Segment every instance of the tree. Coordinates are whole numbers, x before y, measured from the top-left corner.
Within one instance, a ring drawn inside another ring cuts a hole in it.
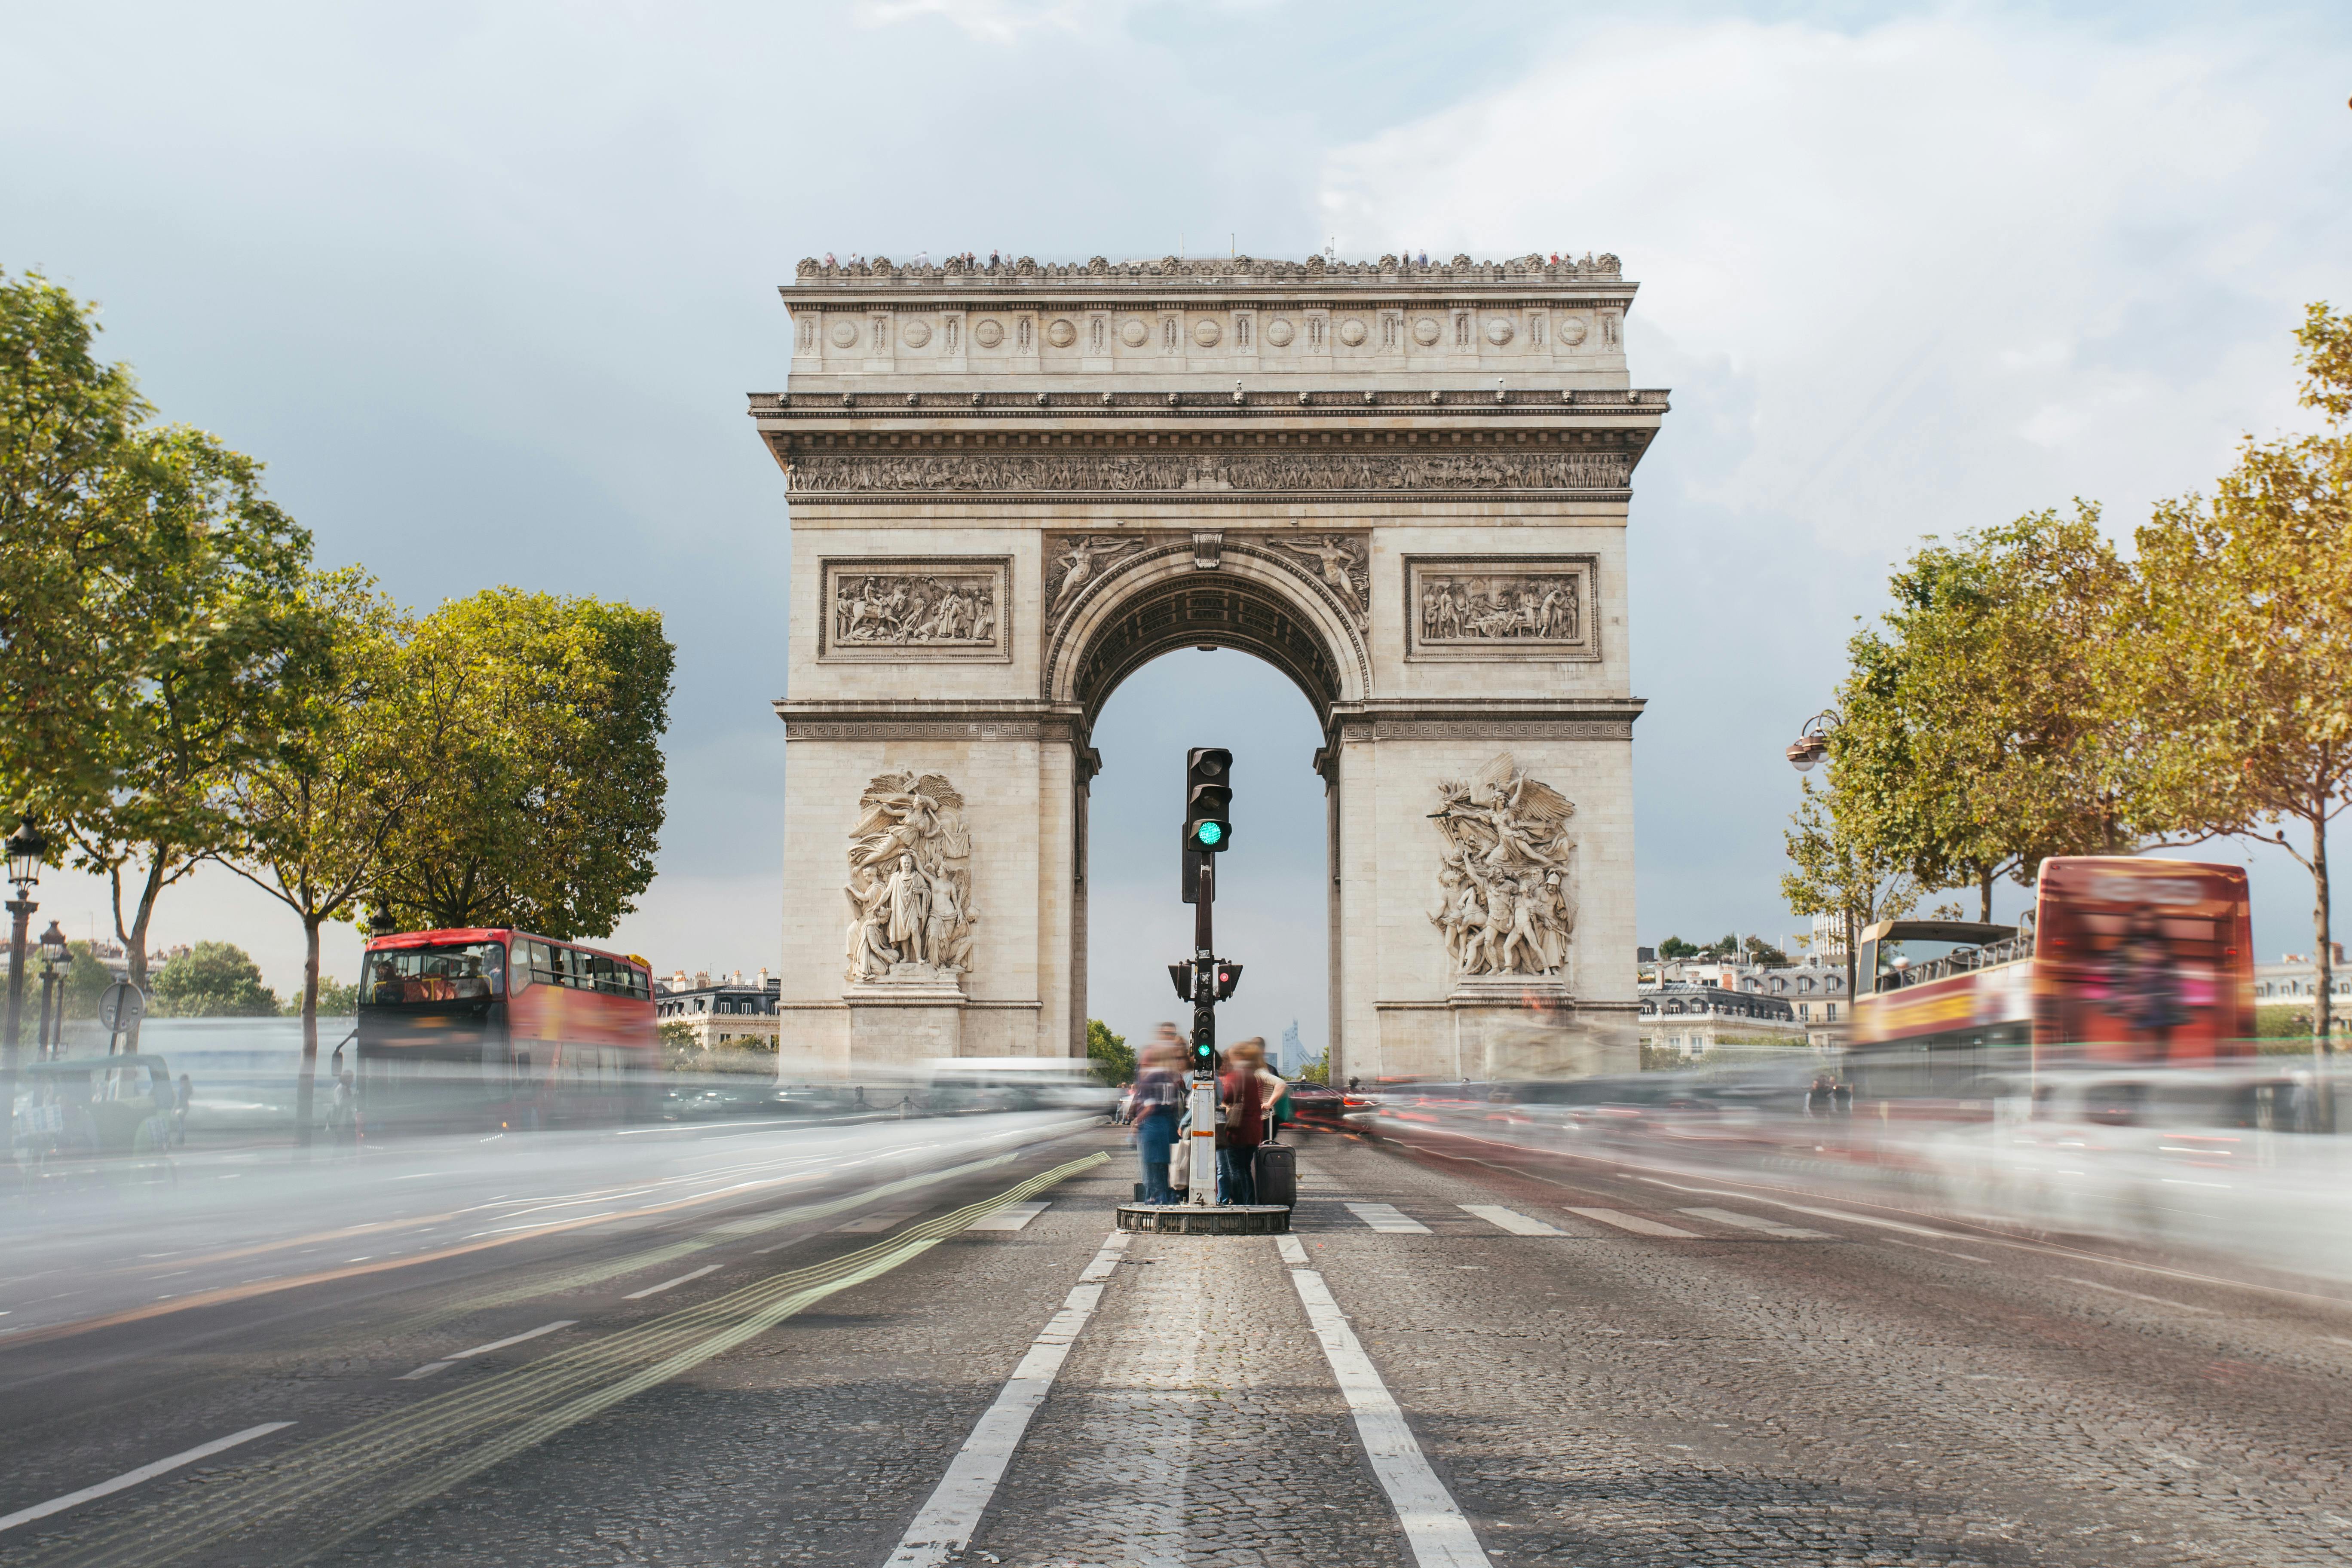
[[[1789,967],[1790,960],[1785,951],[1766,942],[1760,936],[1749,935],[1743,943],[1743,957],[1748,963],[1762,967]]]
[[[352,1016],[357,1010],[359,987],[356,983],[342,983],[331,976],[321,976],[317,984],[314,1017],[336,1017]],[[282,1010],[287,1016],[300,1016],[304,1013],[306,997],[300,994],[285,999]]]
[[[1898,855],[1922,888],[1974,887],[1982,920],[1990,921],[1993,882],[2003,874],[2030,883],[2042,858],[2057,853],[2126,852],[2162,823],[2153,820],[2138,710],[2129,699],[2131,572],[2100,531],[2097,507],[2078,501],[2071,519],[2048,510],[1942,544],[1930,539],[1891,580],[1895,608],[1849,642],[1852,670],[1839,695],[1843,721],[1831,736],[1832,761],[1849,817],[1869,817],[1873,839]]]
[[[2167,809],[2198,832],[2248,837],[2284,847],[2313,878],[2316,984],[2312,1026],[2315,1052],[2329,1050],[2334,954],[2327,825],[2352,802],[2352,316],[2337,316],[2323,302],[2311,305],[2297,336],[2305,378],[2299,401],[2324,415],[2324,433],[2263,443],[2249,437],[2210,503],[2197,495],[2162,504],[2137,537],[2149,654],[2142,696],[2167,742],[2157,749]]]
[[[63,1016],[78,1019],[97,1017],[102,994],[116,981],[113,973],[97,954],[94,944],[89,942],[70,942],[71,963],[64,976],[59,1005],[64,1009]]]
[[[1862,994],[1858,966],[1861,932],[1871,923],[1907,914],[1918,900],[1917,885],[1895,854],[1868,837],[1866,823],[1856,823],[1846,809],[1848,803],[1835,788],[1817,791],[1809,778],[1801,783],[1802,796],[1785,837],[1792,869],[1782,876],[1781,891],[1793,914],[1828,914],[1836,919],[1845,945],[1848,1003]]]
[[[1305,1065],[1297,1074],[1297,1081],[1328,1087],[1330,1066],[1329,1047],[1327,1044],[1326,1048],[1315,1060]]]
[[[675,656],[657,613],[589,598],[569,599],[500,587],[447,603],[417,624],[402,668],[410,707],[442,722],[405,755],[424,788],[387,838],[382,867],[366,900],[408,927],[516,926],[561,939],[607,935],[651,879],[667,792],[661,746]]]
[[[94,353],[93,308],[35,274],[12,282],[0,273],[0,801],[22,803],[38,793],[48,809],[65,816],[106,794],[111,692],[120,689],[136,637],[118,570],[140,544],[137,516],[123,510],[123,472],[131,460],[137,429],[151,413],[126,366],[100,364]]]
[[[303,1022],[295,1124],[298,1145],[308,1147],[312,1131],[320,992],[320,930],[352,910],[378,872],[388,838],[429,785],[412,760],[436,755],[447,710],[414,703],[402,678],[407,621],[362,572],[347,570],[310,575],[302,594],[330,637],[326,656],[292,669],[284,695],[290,704],[281,742],[271,753],[249,758],[227,773],[222,784],[239,829],[236,838],[213,849],[211,855],[283,903],[301,921],[305,942],[304,978],[297,1009]]]
[[[1659,943],[1656,951],[1661,960],[1670,961],[1697,957],[1701,951],[1699,947],[1675,935],[1670,935]]]
[[[243,950],[223,942],[200,942],[188,951],[173,955],[155,976],[152,993],[158,1016],[185,1017],[270,1016],[280,1012],[278,997],[264,985],[259,969]]]
[[[1114,1033],[1100,1019],[1089,1019],[1087,1026],[1087,1052],[1094,1074],[1099,1081],[1108,1086],[1124,1085],[1134,1081],[1137,1068],[1137,1054],[1127,1043],[1124,1037]]]

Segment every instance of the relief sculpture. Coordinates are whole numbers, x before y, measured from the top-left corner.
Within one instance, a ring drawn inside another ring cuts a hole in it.
[[[1441,809],[1430,815],[1446,839],[1439,868],[1440,908],[1429,916],[1443,935],[1456,975],[1552,975],[1564,971],[1577,914],[1573,865],[1576,845],[1567,827],[1575,807],[1555,789],[1528,776],[1508,753],[1498,754],[1474,780],[1440,783]]]
[[[963,799],[944,776],[904,771],[874,777],[860,797],[861,819],[852,834],[845,895],[851,910],[847,931],[846,977],[858,984],[953,982],[971,968],[973,922],[980,917],[970,889],[970,835],[962,816]]]
[[[1582,574],[1575,570],[1548,573],[1421,574],[1419,580],[1420,641],[1423,646],[1507,641],[1575,644],[1583,642]]]
[[[1306,543],[1277,536],[1274,541],[1287,550],[1314,558],[1318,576],[1360,620],[1369,616],[1370,594],[1366,543],[1362,539],[1337,534],[1311,536]]]
[[[837,574],[833,577],[832,646],[836,648],[904,647],[995,647],[1001,615],[998,575],[993,571],[966,574]]]
[[[1067,609],[1074,605],[1110,562],[1145,542],[1137,537],[1077,535],[1049,541],[1046,569],[1049,606],[1045,619],[1048,626],[1057,624]]]
[[[1618,489],[1629,486],[1633,459],[1620,453],[1498,451],[1448,453],[1196,453],[1005,454],[922,456],[803,453],[793,457],[793,488],[803,495],[859,492],[1018,491],[1357,490]]]

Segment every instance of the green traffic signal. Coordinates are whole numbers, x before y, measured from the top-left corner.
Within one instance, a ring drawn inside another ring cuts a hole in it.
[[[1223,825],[1213,820],[1199,822],[1195,828],[1195,839],[1204,847],[1213,847],[1221,844],[1225,835]]]

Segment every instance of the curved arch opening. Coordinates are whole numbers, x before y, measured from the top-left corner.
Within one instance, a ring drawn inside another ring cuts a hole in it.
[[[1214,639],[1194,620],[1187,638],[1152,641],[1153,652],[1102,665],[1106,677],[1084,695],[1102,769],[1087,788],[1087,1012],[1139,1049],[1163,1019],[1189,1027],[1189,1013],[1171,991],[1165,965],[1191,956],[1193,910],[1181,897],[1181,839],[1185,752],[1193,745],[1221,745],[1234,752],[1234,848],[1220,858],[1215,920],[1219,952],[1245,965],[1244,984],[1218,1011],[1222,1042],[1263,1035],[1274,1058],[1295,1022],[1300,1058],[1320,1056],[1328,1038],[1330,925],[1328,805],[1324,783],[1312,767],[1328,707],[1291,667],[1237,639],[1202,652]],[[1291,1076],[1301,1063],[1295,1058],[1281,1064]]]
[[[1166,654],[1190,648],[1224,648],[1255,656],[1286,676],[1313,707],[1319,728],[1342,689],[1341,674],[1322,632],[1281,593],[1252,578],[1222,573],[1192,573],[1151,583],[1131,592],[1092,631],[1076,660],[1074,692],[1090,724],[1117,689],[1131,675]]]

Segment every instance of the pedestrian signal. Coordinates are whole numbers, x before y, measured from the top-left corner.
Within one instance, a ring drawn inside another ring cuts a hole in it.
[[[1243,968],[1241,963],[1221,963],[1215,967],[1215,999],[1221,1002],[1229,998],[1237,987]]]

